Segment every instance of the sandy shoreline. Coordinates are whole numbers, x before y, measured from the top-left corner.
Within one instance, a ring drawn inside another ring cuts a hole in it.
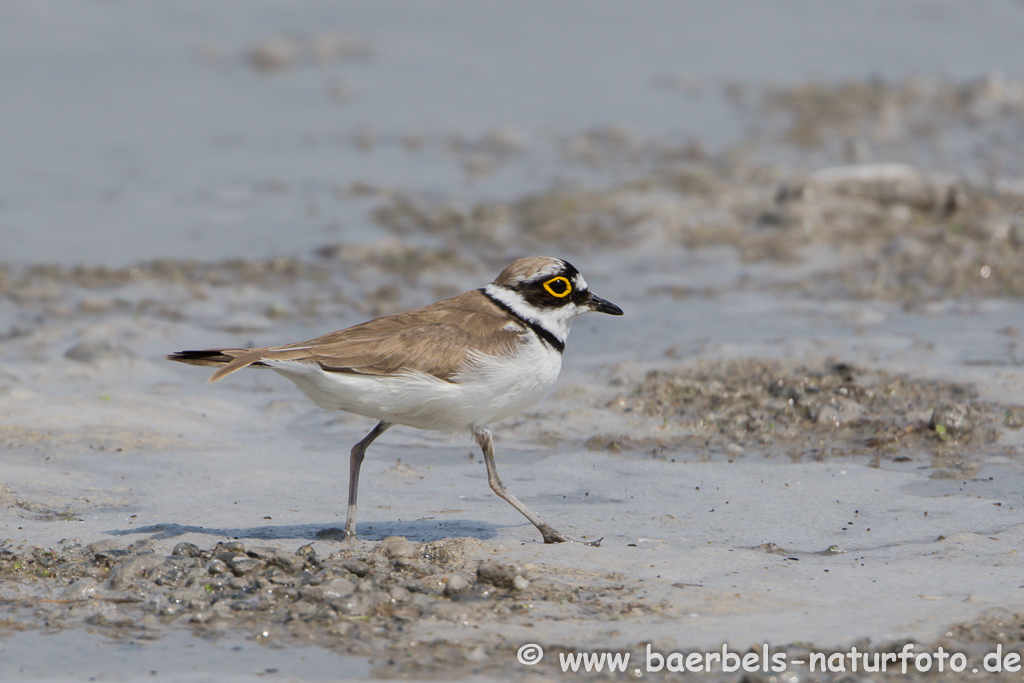
[[[950,367],[949,361],[975,352],[974,339],[988,326],[994,338],[1022,308],[1009,302],[973,311],[971,329],[947,333],[964,312],[919,314],[892,309],[872,324],[812,307],[754,310],[764,296],[739,293],[704,325],[765,324],[768,339],[708,343],[700,329],[671,338],[676,357],[612,365],[607,359],[646,342],[645,328],[669,298],[635,296],[622,302],[641,319],[638,336],[584,323],[575,331],[560,388],[535,410],[496,427],[501,471],[512,490],[571,535],[606,538],[601,549],[545,546],[487,487],[483,467],[469,441],[395,429],[364,466],[362,533],[367,540],[351,550],[324,531],[343,525],[346,450],[365,428],[363,419],[319,412],[275,375],[255,371],[211,387],[201,369],[179,368],[159,358],[161,350],[234,334],[186,313],[163,319],[77,309],[11,338],[5,376],[4,587],[7,631],[69,629],[144,640],[181,631],[248,637],[287,648],[309,643],[365,659],[373,674],[504,675],[519,641],[542,642],[553,651],[606,647],[636,652],[652,640],[664,651],[713,649],[725,643],[742,651],[767,639],[786,650],[841,647],[867,637],[880,648],[905,639],[965,647],[993,609],[1003,608],[1018,575],[1021,384],[1008,360]],[[328,564],[358,559],[377,567],[366,578],[312,564],[293,576],[268,559],[266,546],[291,554],[309,545]],[[476,580],[477,565],[488,558],[521,567],[530,587],[496,589]],[[92,289],[64,281],[51,307],[83,294],[131,299],[138,280]],[[236,305],[244,284],[211,289],[195,303],[167,302],[178,310]],[[443,592],[453,571],[468,579],[474,600],[461,602]],[[239,571],[212,563],[232,541],[244,544],[232,553],[256,566]],[[333,580],[358,599],[348,606],[310,591]],[[184,568],[170,554],[183,541],[205,554]],[[270,299],[293,296],[306,280],[263,288]],[[413,541],[396,557],[377,545],[391,535]],[[771,342],[773,323],[792,328],[797,320],[803,333]],[[276,324],[250,328],[253,340],[276,333]],[[977,623],[958,638],[945,635],[963,622]],[[130,346],[93,343],[105,337],[131,340]],[[702,297],[685,297],[679,307],[702,306]]]
[[[385,3],[352,10],[310,1],[286,16],[274,5],[116,7],[85,1],[48,17],[45,4],[0,7],[0,67],[17,82],[0,173],[0,587],[0,679],[21,680],[207,680],[386,678],[534,681],[560,677],[559,655],[616,650],[642,668],[648,645],[665,654],[731,650],[806,659],[810,653],[959,650],[974,668],[997,646],[1020,653],[1024,462],[1024,274],[1024,170],[1018,150],[1024,129],[1019,3],[856,4],[827,17],[807,3],[769,12],[736,0],[693,24],[680,6],[656,3],[625,18],[614,7],[564,8],[556,19],[590,29],[562,34],[530,12],[414,3],[396,20]],[[550,546],[489,490],[479,453],[469,440],[394,428],[363,464],[359,544],[341,544],[348,450],[371,426],[364,418],[320,412],[279,376],[254,370],[208,386],[204,370],[168,363],[162,355],[185,348],[270,345],[310,337],[486,284],[511,258],[532,253],[567,257],[626,317],[577,320],[555,392],[527,413],[494,426],[499,468],[511,491],[570,536],[605,539],[601,548]],[[695,58],[714,36],[733,48],[718,62]],[[548,653],[537,666],[517,661],[518,648],[535,642]],[[833,680],[796,663],[777,680]],[[860,40],[882,17],[881,50]],[[832,35],[771,46],[767,36]],[[738,680],[718,669],[705,680]]]

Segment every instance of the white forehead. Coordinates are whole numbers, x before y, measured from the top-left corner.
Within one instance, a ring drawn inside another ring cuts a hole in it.
[[[540,281],[544,279],[558,275],[564,267],[564,264],[561,260],[551,259],[528,277],[532,281]]]
[[[552,259],[551,262],[538,269],[530,278],[533,281],[542,281],[547,278],[556,276],[564,270],[565,264],[563,261]],[[577,273],[573,278],[573,285],[576,290],[586,290],[588,286],[581,273]]]
[[[552,263],[548,264],[537,270],[535,274],[530,277],[531,281],[540,282],[550,277],[556,276],[564,270],[565,263],[561,261],[555,260]],[[582,274],[578,273],[572,278],[573,284],[573,288],[578,291],[585,291],[589,288]]]

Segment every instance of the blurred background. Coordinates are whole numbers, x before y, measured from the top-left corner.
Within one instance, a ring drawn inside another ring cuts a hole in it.
[[[696,240],[738,241],[721,231],[747,229],[771,203],[778,183],[827,165],[900,160],[992,189],[1001,183],[1022,195],[1024,116],[1024,5],[1018,0],[867,0],[855,3],[737,0],[714,2],[352,2],[141,2],[44,0],[0,5],[0,126],[0,257],[6,264],[88,264],[122,268],[157,259],[308,258],[329,245],[373,245],[399,236],[404,243],[493,256],[498,261],[533,250],[565,252],[607,247],[608,237],[591,239],[592,231],[626,233],[630,246],[658,232],[675,246]],[[627,188],[642,207],[593,194]],[[755,198],[713,198],[724,182]]]

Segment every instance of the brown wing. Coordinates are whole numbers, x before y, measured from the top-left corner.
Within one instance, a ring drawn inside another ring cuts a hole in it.
[[[209,380],[215,381],[239,369],[268,360],[293,360],[317,363],[326,371],[383,375],[403,370],[417,370],[445,380],[450,378],[472,350],[491,355],[509,353],[521,339],[522,330],[509,325],[510,319],[479,290],[474,290],[423,308],[374,320],[304,342],[260,349],[219,349],[184,352],[167,357],[173,360],[204,365],[223,365]]]

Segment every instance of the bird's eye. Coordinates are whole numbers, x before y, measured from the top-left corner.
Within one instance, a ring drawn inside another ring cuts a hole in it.
[[[553,296],[557,298],[563,298],[569,295],[572,290],[572,286],[569,280],[563,276],[558,276],[543,283],[544,289]]]

